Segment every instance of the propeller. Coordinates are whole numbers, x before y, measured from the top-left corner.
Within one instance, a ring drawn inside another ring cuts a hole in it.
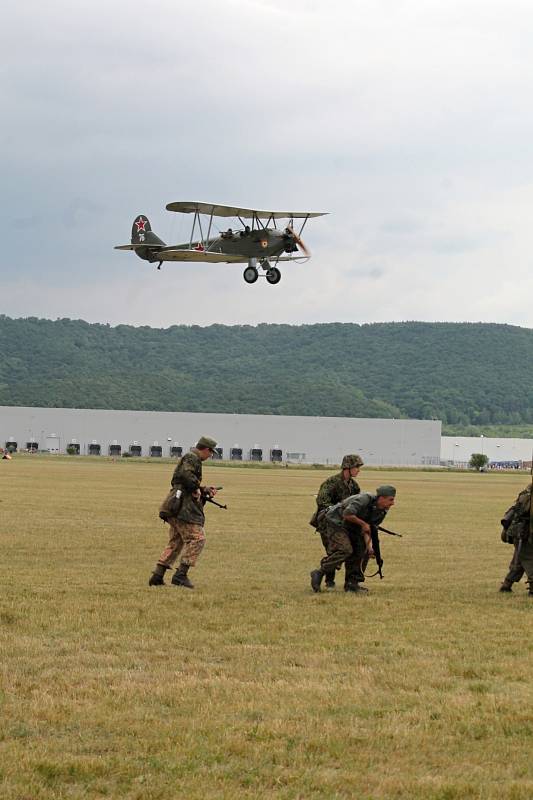
[[[291,242],[297,245],[299,249],[303,252],[305,256],[310,257],[310,251],[304,243],[300,236],[296,233],[292,227],[288,226],[285,230],[288,238],[290,237]]]

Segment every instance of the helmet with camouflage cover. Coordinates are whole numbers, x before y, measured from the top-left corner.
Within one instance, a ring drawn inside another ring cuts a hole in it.
[[[341,465],[341,469],[349,469],[353,467],[361,467],[364,463],[362,459],[359,455],[355,454],[348,454],[343,457]]]

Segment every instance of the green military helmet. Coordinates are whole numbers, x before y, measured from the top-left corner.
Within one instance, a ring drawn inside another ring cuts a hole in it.
[[[348,454],[343,457],[341,465],[341,469],[349,469],[355,467],[361,467],[364,463],[362,459],[359,455],[355,454]]]
[[[396,495],[396,488],[391,485],[381,485],[376,490],[376,496],[395,497]]]
[[[217,444],[216,440],[208,436],[201,436],[196,444],[196,448],[201,449],[208,449],[213,452]]]

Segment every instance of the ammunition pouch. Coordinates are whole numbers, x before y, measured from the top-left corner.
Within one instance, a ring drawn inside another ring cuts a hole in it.
[[[503,517],[500,522],[504,530],[507,530],[510,526],[513,520],[515,512],[515,506],[513,505],[506,511]]]
[[[159,518],[165,522],[169,522],[169,519],[177,517],[183,502],[183,494],[181,490],[173,487],[166,496],[161,504],[159,511]]]
[[[501,541],[505,543],[511,544],[515,544],[515,542],[514,538],[512,534],[510,536],[507,529],[504,525],[502,528],[501,535]]]
[[[317,508],[309,521],[309,525],[317,530],[322,527],[322,525],[327,509],[319,509]]]

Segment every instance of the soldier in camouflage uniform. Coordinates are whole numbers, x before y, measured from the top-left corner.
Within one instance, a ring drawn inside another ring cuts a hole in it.
[[[509,570],[500,588],[500,592],[512,592],[512,584],[519,581],[525,572],[528,580],[528,595],[533,597],[533,522],[532,491],[533,483],[530,483],[518,496],[514,504],[505,515],[510,522],[505,531],[505,540],[514,544],[514,554],[509,566]]]
[[[316,499],[317,508],[311,524],[316,525],[316,530],[320,534],[323,545],[327,553],[327,546],[325,512],[329,507],[341,502],[351,495],[359,494],[361,490],[359,484],[355,481],[364,463],[361,457],[356,454],[348,454],[343,457],[341,465],[341,471],[327,478],[320,486]],[[325,577],[326,589],[335,590],[335,569],[326,573]]]
[[[149,580],[150,587],[164,585],[164,574],[167,569],[171,569],[179,554],[181,554],[180,564],[172,578],[171,584],[192,589],[193,585],[187,575],[189,568],[196,565],[199,556],[203,549],[205,542],[204,526],[205,518],[202,499],[207,496],[212,497],[217,493],[215,487],[202,487],[202,462],[212,456],[217,443],[213,438],[202,436],[193,449],[179,460],[172,477],[172,487],[170,496],[175,504],[167,504],[167,514],[161,515],[170,526],[169,542],[161,555]]]
[[[371,528],[379,526],[392,506],[395,502],[396,490],[393,486],[385,485],[376,489],[376,494],[362,493],[352,496],[330,508],[326,513],[326,529],[327,555],[322,559],[320,567],[310,573],[312,590],[319,593],[323,577],[329,572],[338,568],[345,562],[346,568],[346,576],[345,591],[354,592],[362,592],[367,591],[360,585],[364,578],[364,565],[368,558],[375,557],[372,549]]]

